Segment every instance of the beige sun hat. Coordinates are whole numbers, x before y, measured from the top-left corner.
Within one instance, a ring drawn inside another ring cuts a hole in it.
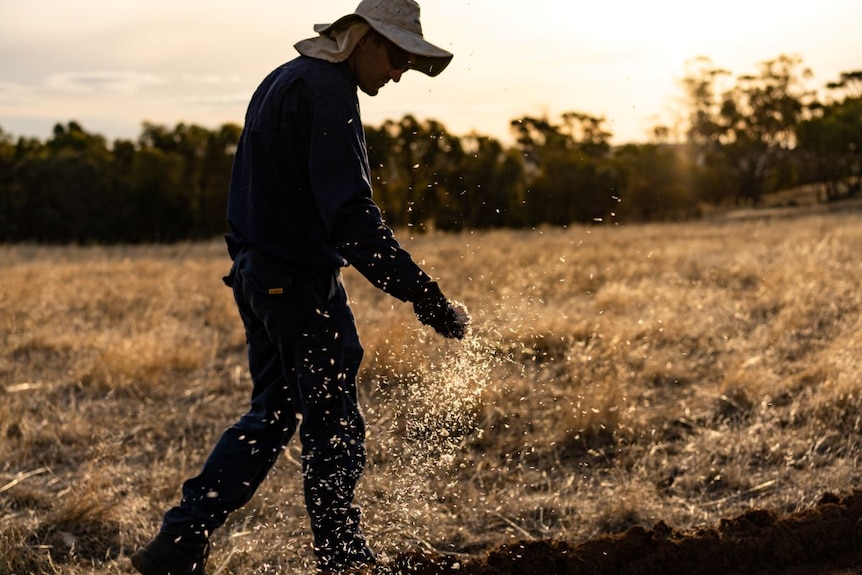
[[[429,76],[435,76],[442,72],[453,58],[453,54],[428,42],[424,38],[420,21],[420,6],[413,0],[362,0],[353,13],[342,17],[330,24],[316,24],[313,29],[322,37],[330,38],[339,31],[348,29],[355,23],[364,22],[380,34],[401,48],[414,56],[411,68],[422,72]],[[307,53],[316,39],[309,39],[298,44],[297,49],[301,44],[305,49],[300,52]]]

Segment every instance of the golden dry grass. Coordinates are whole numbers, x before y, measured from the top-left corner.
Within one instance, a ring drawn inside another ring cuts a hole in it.
[[[470,554],[510,540],[551,537],[576,541],[661,519],[678,530],[707,525],[755,506],[790,512],[808,507],[826,491],[843,492],[859,486],[862,367],[862,257],[862,219],[857,215],[830,215],[777,220],[509,231],[403,238],[407,247],[452,297],[468,304],[474,319],[474,333],[463,343],[442,340],[417,323],[409,306],[375,291],[351,269],[346,278],[366,352],[361,378],[362,401],[369,426],[370,463],[359,492],[372,545],[385,556],[416,547]],[[219,280],[229,266],[220,242],[204,244],[129,248],[0,247],[0,575],[32,573],[130,573],[127,555],[152,535],[165,509],[175,503],[181,481],[197,470],[221,431],[244,412],[249,387],[241,327],[228,289]],[[309,535],[300,489],[298,447],[294,440],[255,499],[216,534],[210,573],[278,573],[289,568],[310,571]]]

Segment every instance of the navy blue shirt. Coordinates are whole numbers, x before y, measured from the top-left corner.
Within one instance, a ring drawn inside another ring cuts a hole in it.
[[[377,287],[404,301],[413,301],[430,280],[395,239],[372,198],[371,176],[357,93],[357,84],[347,63],[335,64],[303,55],[271,72],[256,90],[250,102],[234,161],[228,200],[227,218],[231,229],[228,239],[232,257],[243,247],[253,248],[299,269],[326,270],[352,265]]]

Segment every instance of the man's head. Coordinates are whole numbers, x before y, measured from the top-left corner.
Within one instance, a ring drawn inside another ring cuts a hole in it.
[[[353,13],[342,17],[330,24],[319,24],[314,26],[314,30],[319,33],[319,37],[300,42],[295,46],[303,54],[337,62],[351,58],[363,63],[359,68],[367,68],[369,76],[380,76],[380,71],[371,68],[384,67],[389,69],[387,79],[397,80],[408,67],[434,77],[444,70],[453,57],[451,53],[432,44],[424,39],[420,19],[420,7],[414,0],[362,0]],[[357,43],[355,38],[350,43],[350,35],[346,32],[360,24],[371,28]],[[366,60],[376,53],[379,57],[376,64]],[[410,61],[409,65],[403,65],[403,54]],[[380,86],[371,89],[375,94]]]
[[[397,83],[400,79],[403,73],[409,69],[413,63],[414,56],[408,53],[379,33],[371,29],[361,38],[348,59],[349,64],[361,90],[370,96],[375,96],[382,87],[391,80]]]

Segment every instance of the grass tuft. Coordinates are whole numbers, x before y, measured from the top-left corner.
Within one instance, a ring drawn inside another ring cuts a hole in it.
[[[366,355],[360,375],[360,398],[368,425],[369,464],[358,495],[372,544],[386,560],[409,550],[399,561],[423,561],[423,551],[476,555],[491,546],[541,538],[572,541],[660,524],[675,531],[710,527],[756,508],[785,511],[810,509],[826,494],[858,489],[862,430],[862,261],[856,256],[862,241],[862,221],[851,214],[788,219],[426,235],[403,242],[450,296],[467,304],[475,324],[464,342],[445,341],[417,323],[410,308],[374,290],[352,268],[344,271]],[[250,386],[242,328],[229,290],[220,282],[229,267],[221,242],[154,247],[0,247],[0,543],[0,573],[128,573],[128,552],[152,537],[165,510],[177,502],[182,481],[197,471],[221,432],[246,410]],[[270,573],[311,569],[313,563],[300,474],[300,447],[294,439],[255,498],[215,534],[211,571]]]

